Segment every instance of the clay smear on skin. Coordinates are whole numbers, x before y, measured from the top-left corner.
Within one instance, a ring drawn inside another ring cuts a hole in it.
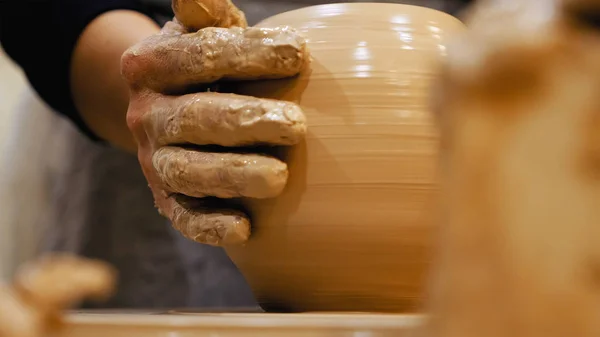
[[[154,154],[153,163],[157,173],[169,190],[192,197],[199,197],[212,196],[220,198],[246,197],[257,198],[270,198],[279,195],[285,186],[288,174],[287,165],[276,158],[255,154],[218,153],[206,152],[175,147],[163,147]]]

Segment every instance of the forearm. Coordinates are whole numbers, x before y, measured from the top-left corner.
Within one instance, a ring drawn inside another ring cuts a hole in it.
[[[117,147],[130,151],[135,153],[137,147],[133,138],[126,125],[126,115],[129,97],[128,89],[120,74],[120,62],[121,56],[126,49],[147,37],[158,32],[160,28],[154,21],[144,15],[137,12],[124,10],[116,10],[107,12],[99,16],[88,25],[79,39],[73,53],[71,64],[71,90],[74,102],[79,113],[89,128],[99,137]]]

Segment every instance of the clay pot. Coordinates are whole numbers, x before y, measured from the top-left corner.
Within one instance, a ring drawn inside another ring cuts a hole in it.
[[[436,169],[437,133],[429,107],[430,86],[449,37],[463,29],[462,23],[450,15],[422,7],[393,4],[373,4],[355,3],[315,6],[280,14],[259,24],[263,27],[286,25],[299,29],[308,40],[313,59],[310,70],[295,79],[243,84],[237,91],[244,94],[299,102],[307,115],[309,126],[307,140],[286,154],[290,172],[289,183],[283,195],[275,199],[252,202],[250,206],[254,226],[252,239],[243,247],[231,247],[226,250],[245,276],[261,304],[268,310],[315,311],[415,311],[421,301],[430,259],[433,209],[436,193]]]

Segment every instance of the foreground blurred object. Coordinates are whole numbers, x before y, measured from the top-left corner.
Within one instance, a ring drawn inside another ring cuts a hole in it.
[[[432,329],[425,336],[448,337],[588,337],[600,335],[598,292],[600,288],[600,52],[600,3],[592,1],[549,1],[498,0],[481,2],[470,14],[467,33],[449,47],[436,104],[442,130],[442,166],[444,170],[444,210],[440,246],[431,301]]]
[[[260,23],[259,27],[292,26],[305,37],[312,57],[310,67],[293,79],[273,81],[235,83],[234,91],[246,95],[271,98],[298,103],[307,117],[308,137],[284,155],[290,171],[288,184],[280,196],[266,200],[251,200],[246,203],[253,220],[253,235],[245,246],[227,246],[227,251],[246,278],[264,309],[271,311],[369,311],[414,312],[420,305],[430,258],[430,236],[436,190],[437,135],[428,104],[430,84],[449,37],[464,29],[462,23],[450,15],[423,7],[389,4],[333,4],[305,8],[277,15]]]
[[[67,309],[85,299],[102,300],[110,296],[113,292],[115,286],[116,274],[112,267],[98,261],[79,258],[66,255],[56,255],[44,257],[24,266],[18,271],[12,285],[0,285],[0,337],[43,337],[59,329],[62,325],[62,311]]]

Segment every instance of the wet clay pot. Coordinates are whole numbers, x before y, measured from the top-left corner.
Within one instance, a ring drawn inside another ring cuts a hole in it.
[[[418,308],[423,296],[431,254],[431,231],[435,216],[437,161],[437,133],[429,105],[430,87],[449,38],[463,29],[463,24],[450,15],[422,7],[393,4],[368,4],[356,3],[315,6],[280,14],[258,25],[264,27],[287,25],[299,29],[306,38],[313,58],[310,69],[294,79],[247,83],[238,88],[237,93],[299,102],[308,118],[308,135],[305,142],[293,148],[286,156],[291,178],[283,194],[278,198],[253,202],[249,207],[253,220],[253,236],[245,246],[227,248],[228,253],[244,275],[265,309],[299,311],[383,311],[410,312]]]

